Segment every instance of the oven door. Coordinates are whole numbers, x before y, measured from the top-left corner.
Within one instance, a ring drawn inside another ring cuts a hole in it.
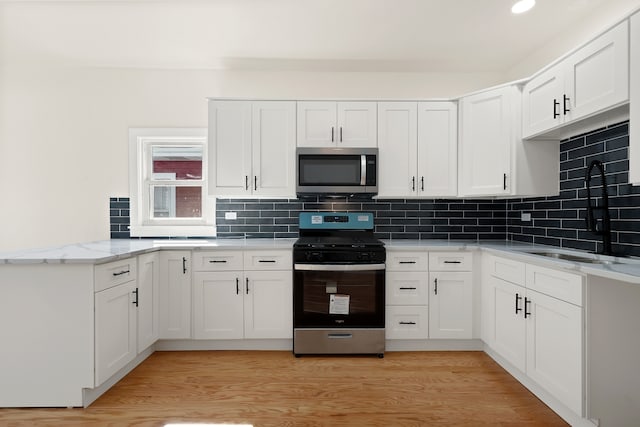
[[[294,328],[385,328],[385,264],[294,264]]]

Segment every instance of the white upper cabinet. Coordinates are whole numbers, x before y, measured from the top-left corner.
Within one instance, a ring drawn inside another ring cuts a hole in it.
[[[523,138],[531,138],[548,136],[548,132],[560,127],[611,109],[629,101],[629,35],[628,22],[624,21],[612,29],[598,37],[561,61],[536,76],[525,85],[523,93]],[[556,136],[552,131],[551,136]]]
[[[345,102],[323,101],[299,101],[297,105],[297,146],[302,147],[377,147],[376,102]]]
[[[630,99],[629,148],[629,182],[633,184],[640,184],[640,12],[631,16],[630,23]]]
[[[380,197],[432,197],[455,196],[457,192],[457,105],[452,102],[379,102],[378,107],[379,189],[378,193]]]
[[[521,92],[517,86],[509,85],[461,98],[459,153],[459,167],[458,196],[517,196],[554,195],[559,193],[559,145],[552,141],[524,141],[520,138],[521,100]]]
[[[209,166],[210,194],[218,196],[254,195],[259,196],[293,196],[295,192],[295,101],[226,101],[210,100],[209,105]]]

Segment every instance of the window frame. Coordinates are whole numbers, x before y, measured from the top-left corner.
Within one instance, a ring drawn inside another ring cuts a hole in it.
[[[130,198],[130,236],[136,237],[216,237],[215,218],[215,197],[208,195],[208,163],[207,128],[129,128],[129,176]],[[152,168],[152,146],[166,146],[185,145],[196,145],[202,147],[202,176],[200,180],[170,180],[161,182],[171,185],[193,187],[201,187],[202,193],[202,216],[197,218],[154,218],[151,203],[153,199],[151,192],[158,181],[151,178]]]

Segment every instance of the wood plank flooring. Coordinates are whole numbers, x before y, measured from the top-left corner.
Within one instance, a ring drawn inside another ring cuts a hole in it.
[[[220,423],[251,424],[256,427],[273,426],[567,426],[565,422],[482,352],[388,352],[383,359],[365,356],[306,357],[296,358],[289,352],[223,351],[196,351],[192,352],[156,352],[87,409],[0,409],[0,426],[163,426],[167,423]]]

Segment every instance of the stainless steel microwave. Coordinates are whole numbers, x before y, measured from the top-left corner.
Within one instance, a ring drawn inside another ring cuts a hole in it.
[[[299,147],[297,151],[297,182],[296,193],[301,194],[377,194],[377,176],[378,166],[377,162],[378,148],[313,148]]]

